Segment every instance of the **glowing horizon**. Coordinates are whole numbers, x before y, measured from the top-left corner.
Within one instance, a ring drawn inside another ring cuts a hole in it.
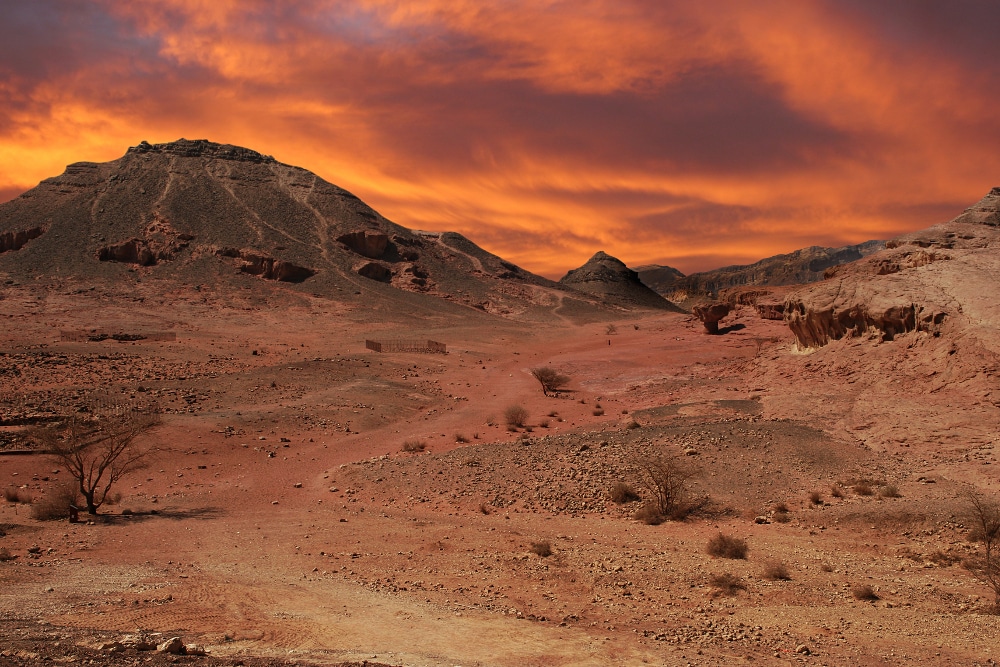
[[[1000,7],[972,0],[953,4],[812,0],[750,3],[718,0],[701,3],[609,0],[483,3],[466,0],[303,0],[283,3],[185,0],[127,3],[51,0],[8,8],[0,38],[0,201],[7,201],[75,161],[111,161],[142,140],[164,143],[183,137],[245,146],[301,167],[354,193],[388,218],[409,228],[459,232],[486,249],[537,273],[557,279],[601,249],[633,266],[665,263],[686,273],[752,261],[811,245],[838,246],[894,236],[952,218],[1000,183],[1000,127],[995,119],[1000,46],[992,35]]]

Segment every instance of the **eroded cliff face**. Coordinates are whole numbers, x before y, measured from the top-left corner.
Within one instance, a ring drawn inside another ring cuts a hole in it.
[[[816,348],[845,337],[869,336],[887,342],[907,332],[925,332],[938,336],[951,320],[958,330],[994,328],[1000,323],[1000,308],[993,298],[984,298],[985,294],[993,293],[1000,271],[998,217],[1000,213],[1000,188],[994,188],[985,198],[951,221],[928,229],[899,237],[887,243],[886,249],[852,264],[834,268],[824,281],[791,292],[784,298],[784,317],[800,348]]]

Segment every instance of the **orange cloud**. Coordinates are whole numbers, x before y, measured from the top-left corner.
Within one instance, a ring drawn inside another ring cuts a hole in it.
[[[185,136],[248,146],[315,172],[362,197],[389,218],[409,227],[454,230],[527,268],[556,278],[602,248],[631,264],[671,263],[686,271],[746,261],[812,244],[834,245],[890,236],[948,218],[986,192],[998,179],[995,75],[1000,51],[988,28],[994,17],[915,1],[890,12],[863,0],[782,2],[607,0],[484,3],[465,0],[303,0],[286,2],[182,0],[89,4],[51,0],[16,7],[0,29],[0,197],[10,197],[77,160],[113,160],[140,140],[167,141]]]

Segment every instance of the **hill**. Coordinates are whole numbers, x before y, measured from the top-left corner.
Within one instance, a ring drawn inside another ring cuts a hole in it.
[[[282,163],[250,149],[204,141],[183,139],[162,144],[139,143],[117,160],[104,163],[79,162],[13,200],[0,205],[0,274],[11,280],[34,280],[40,277],[129,285],[141,280],[163,280],[228,289],[267,291],[265,285],[348,302],[379,303],[385,308],[403,311],[465,307],[503,316],[535,318],[557,314],[580,318],[598,317],[612,312],[600,300],[529,272],[486,251],[458,233],[413,231],[390,221],[354,195],[304,169]]]

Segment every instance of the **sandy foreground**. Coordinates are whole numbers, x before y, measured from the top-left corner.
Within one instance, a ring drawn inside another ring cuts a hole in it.
[[[673,313],[594,324],[484,324],[484,320],[399,322],[345,310],[318,299],[278,311],[241,309],[190,294],[164,309],[144,304],[129,307],[20,290],[3,301],[0,371],[3,392],[36,404],[74,388],[97,386],[155,398],[165,410],[164,424],[147,437],[162,448],[150,464],[118,485],[121,498],[87,523],[36,522],[27,503],[0,505],[0,546],[17,558],[0,563],[0,664],[97,660],[97,664],[143,664],[153,653],[97,651],[99,645],[141,631],[205,646],[210,657],[170,656],[183,662],[335,664],[347,662],[429,666],[825,664],[829,665],[988,664],[1000,651],[999,617],[988,613],[992,592],[961,565],[978,547],[969,541],[961,493],[968,488],[996,489],[995,432],[982,407],[940,393],[907,400],[908,390],[855,360],[896,354],[921,342],[915,333],[885,345],[861,339],[809,355],[795,353],[786,327],[739,310],[725,336],[706,336],[697,320]],[[688,520],[647,526],[631,517],[641,503],[615,504],[607,492],[618,481],[642,489],[642,461],[662,452],[679,454],[692,471],[691,498],[711,498]],[[40,499],[67,475],[45,455],[0,455],[0,483]],[[174,330],[177,341],[61,342],[59,330]],[[448,354],[378,353],[364,349],[368,338],[430,338],[448,344]],[[528,370],[548,364],[571,377],[567,391],[546,398]],[[746,559],[712,558],[705,545],[720,532],[747,541]],[[528,409],[527,427],[508,431],[503,411],[513,404]],[[929,437],[927,415],[948,415],[952,422]],[[875,600],[855,599],[861,586],[870,586]],[[407,443],[423,443],[423,451],[404,452]]]

